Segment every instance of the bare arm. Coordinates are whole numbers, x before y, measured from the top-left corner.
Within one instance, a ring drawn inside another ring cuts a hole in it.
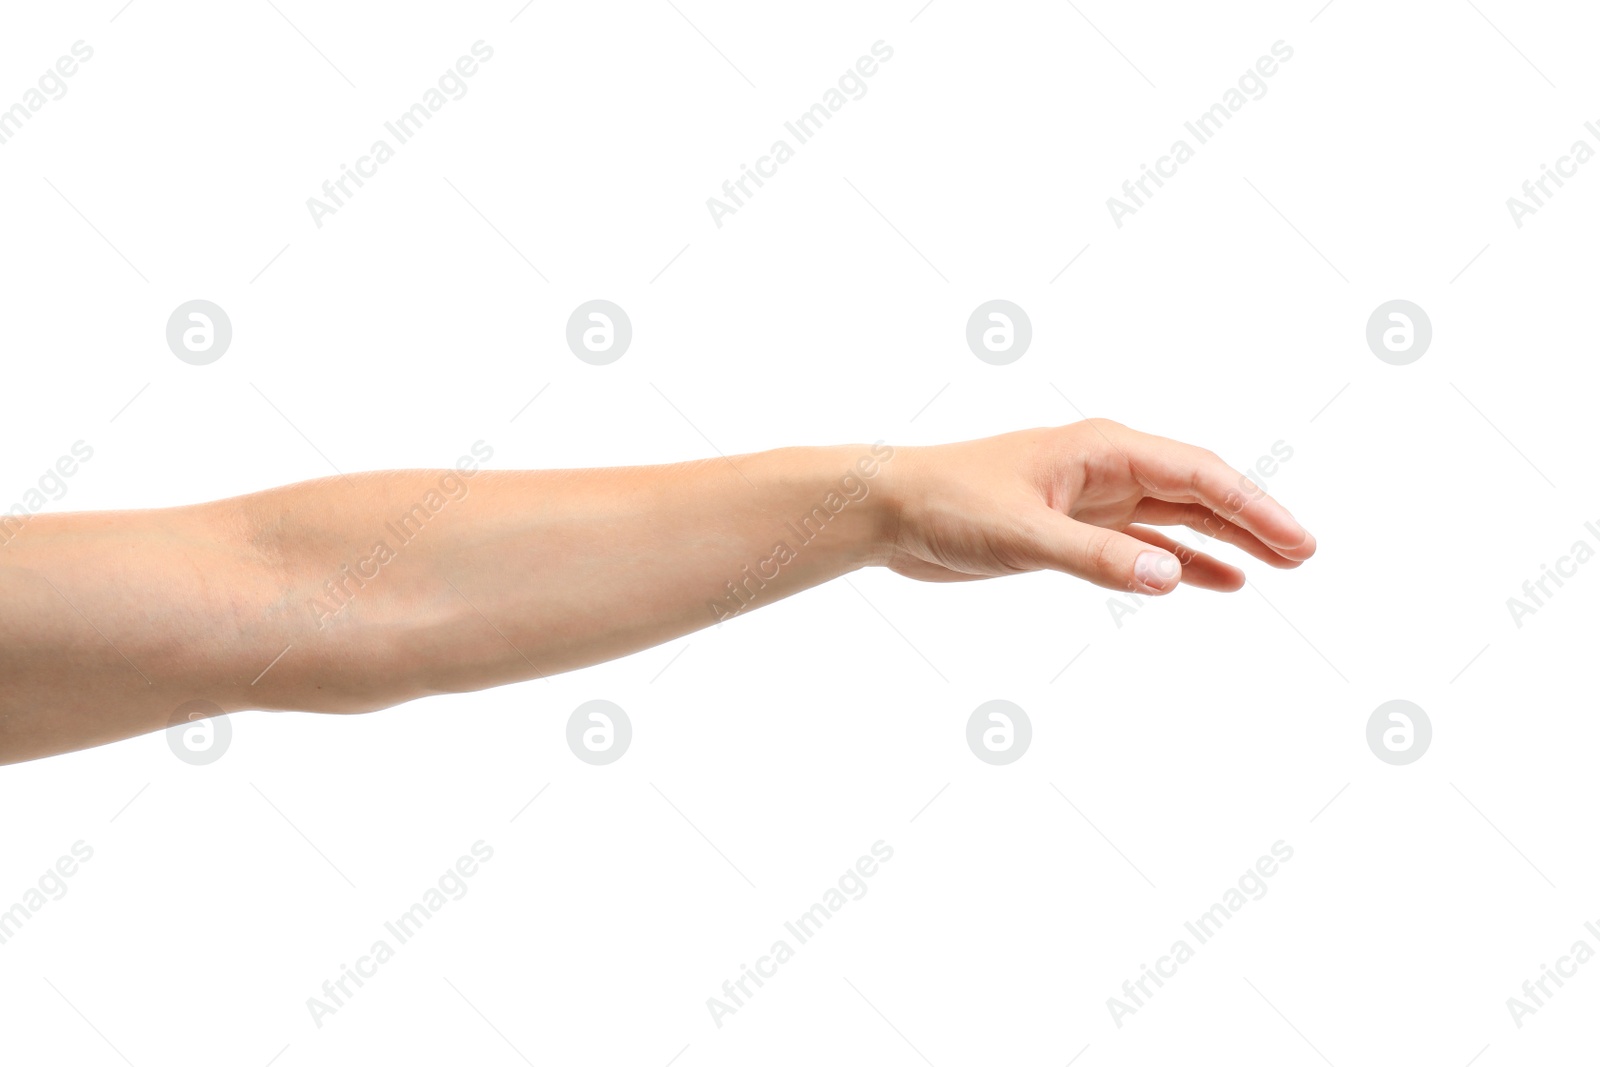
[[[1288,513],[1208,453],[1102,421],[933,448],[895,449],[882,445],[799,448],[657,467],[541,472],[391,471],[320,480],[202,505],[162,510],[38,516],[0,549],[0,762],[13,762],[100,744],[167,726],[179,706],[201,699],[228,711],[249,708],[366,712],[434,693],[474,690],[574,669],[649,647],[872,564],[927,580],[963,580],[1049,568],[1115,588],[1162,594],[1182,580],[1214,589],[1238,588],[1241,572],[1132,523],[1186,523],[1278,566],[1295,566],[1315,545]]]

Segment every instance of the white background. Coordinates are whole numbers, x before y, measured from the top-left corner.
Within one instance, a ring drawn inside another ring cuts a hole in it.
[[[80,839],[94,855],[0,952],[0,1045],[7,1062],[95,1064],[538,1063],[1151,1063],[1207,1059],[1283,1064],[1557,1062],[1590,1046],[1600,964],[1588,965],[1519,1030],[1505,1002],[1600,919],[1591,659],[1599,565],[1585,567],[1518,629],[1505,603],[1600,520],[1593,468],[1595,162],[1517,229],[1504,202],[1600,120],[1594,13],[1578,3],[1073,4],[568,2],[346,5],[113,1],[8,8],[0,38],[0,106],[10,106],[78,39],[95,55],[0,151],[5,388],[0,510],[18,500],[76,440],[95,449],[52,510],[148,507],[209,499],[345,470],[448,466],[481,439],[499,469],[653,462],[803,443],[951,441],[1097,414],[1210,447],[1243,469],[1283,441],[1294,454],[1266,484],[1320,537],[1320,554],[1297,573],[1250,566],[1250,588],[1228,597],[1186,590],[1114,622],[1105,592],[1051,573],[952,588],[867,571],[669,646],[547,681],[420,702],[370,717],[236,714],[231,749],[207,768],[179,762],[160,733],[0,772],[0,909],[14,904]],[[704,204],[881,39],[895,54],[826,128],[719,230]],[[480,838],[495,855],[426,928],[319,1029],[306,1004]],[[1120,230],[1105,203],[1281,39],[1295,51],[1254,99]],[[716,1027],[705,1005],[879,839],[895,856],[745,1007]],[[319,230],[304,205],[481,38],[495,57]],[[1106,1005],[1280,839],[1295,850],[1267,887],[1120,1029]],[[634,345],[606,368],[574,359],[562,336],[573,307],[599,296],[628,310]],[[1009,367],[980,363],[963,340],[972,308],[998,296],[1028,310],[1033,347]],[[564,744],[567,715],[595,697],[627,709],[634,744],[614,765],[586,766]],[[1021,761],[991,768],[966,748],[967,715],[994,697],[1025,707],[1035,736]],[[167,315],[195,297],[227,309],[235,339],[221,361],[194,368],[166,349]],[[1419,362],[1390,367],[1366,348],[1368,314],[1395,297],[1426,309],[1435,339]],[[1421,761],[1394,768],[1366,748],[1367,716],[1395,697],[1425,708],[1435,737]]]

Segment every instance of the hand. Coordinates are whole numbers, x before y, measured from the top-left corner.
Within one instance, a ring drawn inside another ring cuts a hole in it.
[[[1315,540],[1280,504],[1210,451],[1136,431],[1111,421],[1094,419],[1062,427],[1024,431],[958,444],[896,450],[889,486],[895,516],[887,565],[900,574],[927,581],[961,581],[1046,569],[1063,571],[1107,588],[1150,594],[1168,593],[1181,582],[1208,589],[1233,591],[1245,584],[1242,570],[1204,553],[1195,552],[1146,525],[1184,525],[1279,568],[1295,568],[1315,552]]]

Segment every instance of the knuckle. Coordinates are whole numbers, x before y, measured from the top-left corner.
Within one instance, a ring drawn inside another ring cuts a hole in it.
[[[1108,531],[1101,531],[1092,535],[1088,543],[1086,561],[1089,567],[1096,571],[1108,570],[1114,556],[1115,535]]]

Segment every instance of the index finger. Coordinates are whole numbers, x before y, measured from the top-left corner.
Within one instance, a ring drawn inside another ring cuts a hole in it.
[[[1284,507],[1243,474],[1232,468],[1213,452],[1177,441],[1132,431],[1117,435],[1117,445],[1128,459],[1135,478],[1154,496],[1175,502],[1199,502],[1224,520],[1245,528],[1288,559],[1306,560],[1315,552],[1315,539]]]

